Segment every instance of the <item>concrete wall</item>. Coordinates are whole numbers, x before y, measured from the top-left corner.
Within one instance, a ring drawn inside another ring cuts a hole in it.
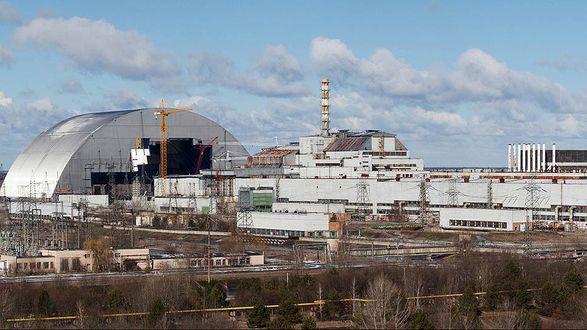
[[[73,217],[78,218],[81,212],[71,203],[65,202],[52,203],[54,202],[44,202],[30,203],[26,202],[22,203],[17,201],[10,201],[10,213],[14,215],[20,213],[24,210],[25,213],[30,211],[33,209],[38,209],[42,217],[46,219],[57,216],[55,215],[62,216],[69,218]]]
[[[151,268],[155,270],[170,269],[202,268],[207,267],[208,258],[204,256],[202,257],[174,257],[151,259]],[[264,254],[258,255],[237,255],[215,256],[211,256],[211,268],[238,266],[259,266],[265,264]]]
[[[61,202],[69,204],[74,203],[78,204],[81,203],[86,203],[88,207],[109,207],[109,202],[108,195],[59,195],[58,199],[60,203]]]
[[[272,203],[272,212],[302,213],[341,213],[345,212],[343,204],[331,203],[325,203],[327,204],[319,203]]]
[[[288,179],[284,178],[279,181],[280,198],[285,198],[297,202],[317,202],[324,199],[337,200],[347,200],[352,203],[356,202],[357,196],[357,184],[360,179]],[[550,209],[559,205],[574,205],[587,206],[587,182],[579,183],[554,184],[543,181],[538,183],[539,190],[537,208]],[[420,181],[416,179],[406,179],[398,182],[394,181],[378,181],[373,178],[365,179],[369,187],[369,198],[371,203],[382,204],[388,204],[400,201],[407,201],[418,202]],[[499,204],[506,208],[525,208],[526,197],[527,193],[525,189],[526,182],[518,181],[502,183],[492,182],[492,204]],[[488,181],[479,182],[457,182],[455,186],[458,193],[458,205],[462,206],[467,203],[488,203]],[[448,193],[450,184],[448,180],[436,181],[432,180],[429,184],[428,192],[430,205],[448,205]],[[240,187],[275,187],[277,179],[236,178],[234,191],[238,191]]]
[[[181,213],[188,213],[192,212],[199,213],[203,213],[204,208],[205,209],[209,210],[210,206],[210,199],[207,197],[196,197],[192,198],[180,197],[175,198],[163,197],[155,197],[154,200],[154,208],[155,212],[169,212],[169,208],[171,205],[171,212],[175,213],[177,207]]]
[[[53,257],[36,256],[28,257],[19,257],[4,255],[0,256],[0,257],[0,270],[4,276],[5,275],[16,273],[19,274],[43,274],[56,272],[57,266]]]
[[[329,231],[329,214],[307,213],[284,213],[262,212],[251,212],[253,227],[259,229],[270,229],[290,231],[312,232],[319,231]]]
[[[165,187],[165,195],[177,195],[186,197],[193,196],[201,196],[205,195],[205,190],[204,181],[199,177],[194,177],[181,177],[155,178],[154,185],[154,192],[155,196],[162,196],[162,188]]]

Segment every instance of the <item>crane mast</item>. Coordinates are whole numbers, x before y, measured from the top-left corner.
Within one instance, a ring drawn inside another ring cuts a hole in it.
[[[182,112],[186,112],[190,110],[184,109],[166,108],[163,99],[160,104],[160,109],[154,113],[156,120],[159,116],[161,117],[160,130],[160,178],[166,178],[168,173],[167,141],[167,134],[166,117],[172,114]],[[164,196],[165,194],[165,183],[162,182],[162,187],[161,191]]]

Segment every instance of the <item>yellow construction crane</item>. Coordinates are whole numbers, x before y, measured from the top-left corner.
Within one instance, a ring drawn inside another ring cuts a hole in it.
[[[160,178],[165,178],[167,175],[167,136],[166,117],[172,114],[182,112],[186,112],[191,109],[165,108],[165,102],[162,100],[160,104],[160,110],[155,112],[154,113],[156,120],[161,115],[160,132]]]

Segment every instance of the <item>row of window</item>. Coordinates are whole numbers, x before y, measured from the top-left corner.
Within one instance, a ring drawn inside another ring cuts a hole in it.
[[[214,260],[213,265],[216,266],[231,266],[246,265],[250,265],[250,257],[245,257],[247,258],[236,258],[226,259],[226,258]],[[208,265],[208,260],[206,259],[199,259],[195,260],[191,260],[190,265],[192,267],[204,267]]]
[[[24,262],[22,263],[17,263],[17,270],[40,270],[47,269],[45,270],[53,269],[55,263],[51,262],[33,262],[27,263],[29,262]]]
[[[321,231],[312,232],[296,231],[284,230],[270,229],[254,228],[250,230],[252,233],[260,235],[275,236],[300,237],[305,237],[303,236],[312,237],[316,237],[320,238],[324,237],[331,238],[337,238],[337,231],[329,231],[325,232]]]
[[[492,221],[470,220],[450,220],[449,222],[450,226],[465,227],[469,227],[490,228],[503,229],[507,229],[507,223],[505,222]]]

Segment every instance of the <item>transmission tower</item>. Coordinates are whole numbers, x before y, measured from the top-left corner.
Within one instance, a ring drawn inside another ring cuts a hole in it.
[[[359,214],[364,214],[365,216],[368,212],[368,206],[370,201],[369,194],[369,187],[368,183],[364,180],[360,180],[356,187],[357,187],[357,205],[358,203],[357,209]]]
[[[524,187],[526,194],[525,204],[526,210],[526,218],[524,242],[524,248],[527,253],[532,247],[532,241],[531,232],[533,229],[533,222],[536,218],[539,199],[539,194],[542,189],[539,186],[532,178]]]
[[[492,181],[491,179],[488,183],[487,190],[487,208],[492,208],[493,202],[493,192]]]
[[[243,189],[239,191],[239,211],[237,217],[236,226],[237,232],[242,240],[246,238],[242,236],[248,235],[253,227],[253,223],[252,218],[251,211],[254,210],[253,199],[253,191],[249,189]]]
[[[454,207],[458,206],[458,198],[459,192],[456,187],[457,180],[456,178],[452,178],[449,182],[449,188],[447,192],[448,196],[448,203],[449,205]]]
[[[246,210],[240,209],[242,210],[238,213],[237,224],[237,228],[240,234],[245,235],[246,235],[250,234],[250,230],[253,228],[253,224],[251,212],[250,210]]]
[[[429,184],[423,176],[419,186],[420,191],[419,196],[419,212],[418,219],[421,224],[428,224],[430,221],[430,213],[428,208],[429,198],[428,189],[429,191]]]

